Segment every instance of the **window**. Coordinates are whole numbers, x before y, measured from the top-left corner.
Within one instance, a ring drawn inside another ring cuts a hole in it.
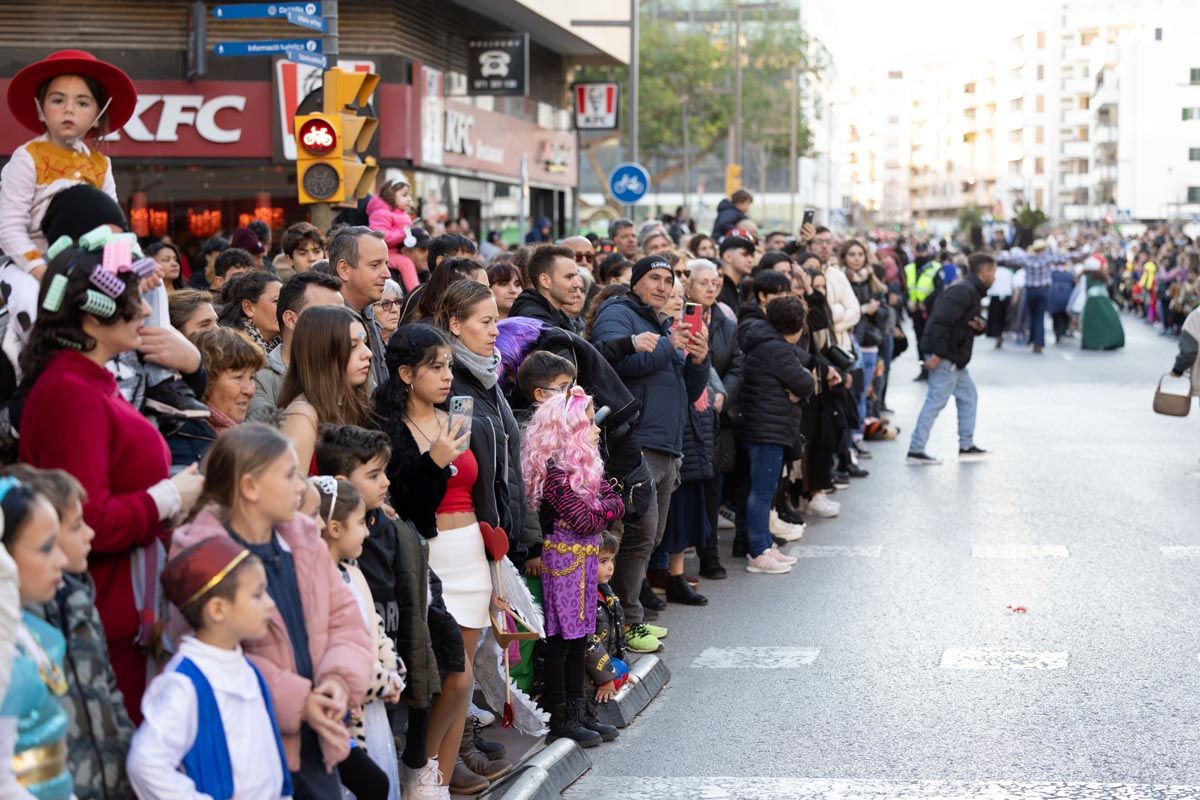
[[[1163,29],[1159,27],[1160,28],[1155,28],[1155,33],[1154,35],[1155,41],[1162,41],[1163,37]]]
[[[1200,203],[1200,186],[1194,186],[1192,187],[1188,187],[1187,194],[1187,202],[1190,204]]]
[[[1090,97],[1087,95],[1080,95],[1078,99],[1079,101],[1079,110],[1088,110],[1090,107]]]
[[[1189,161],[1200,161],[1200,146],[1195,148],[1189,148]]]
[[[1038,31],[1036,35],[1036,43],[1037,49],[1044,49],[1046,37],[1045,32]]]
[[[1182,109],[1182,120],[1185,121],[1200,119],[1200,108],[1194,107],[1186,107]]]
[[[1045,80],[1045,65],[1038,64],[1036,70],[1037,80]]]
[[[1035,108],[1036,112],[1041,113],[1045,111],[1045,97],[1040,95],[1036,97]]]
[[[1010,111],[1015,112],[1021,112],[1023,108],[1023,98],[1017,98],[1010,101]]]
[[[1044,158],[1038,156],[1035,160],[1035,175],[1044,175]]]
[[[1190,68],[1190,84],[1200,84],[1200,68]]]
[[[1035,128],[1035,144],[1044,144],[1044,127],[1039,126]]]

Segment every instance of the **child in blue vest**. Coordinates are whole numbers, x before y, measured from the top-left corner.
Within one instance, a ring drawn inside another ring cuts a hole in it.
[[[142,702],[144,721],[134,736],[127,762],[128,776],[141,800],[190,800],[203,797],[215,800],[262,800],[292,796],[291,781],[268,687],[260,673],[244,655],[239,642],[265,637],[274,603],[267,591],[266,573],[259,559],[229,537],[210,537],[184,550],[168,563],[161,578],[167,596],[197,633],[183,637],[177,653],[148,688]]]

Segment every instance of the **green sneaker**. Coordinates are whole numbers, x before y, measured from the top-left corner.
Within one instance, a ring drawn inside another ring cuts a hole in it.
[[[630,651],[641,654],[655,653],[662,650],[663,646],[659,640],[651,634],[645,625],[640,624],[627,626],[625,630],[627,647]]]
[[[661,640],[665,640],[668,636],[668,628],[647,623],[643,623],[643,627],[655,638]]]

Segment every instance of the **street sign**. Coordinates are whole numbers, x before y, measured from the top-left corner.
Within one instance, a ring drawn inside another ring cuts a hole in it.
[[[297,63],[319,68],[323,70],[326,66],[326,57],[318,53],[310,53],[304,50],[294,49],[289,49],[286,54],[287,60]]]
[[[291,24],[324,33],[326,29],[325,23],[322,17],[292,9],[287,12],[286,19]]]
[[[219,56],[256,56],[285,55],[291,50],[301,50],[310,53],[321,53],[323,44],[317,39],[282,39],[280,40],[269,40],[226,42],[220,42],[214,45],[214,53]]]
[[[617,201],[625,205],[634,205],[644,197],[649,189],[650,179],[648,171],[641,164],[630,162],[620,164],[614,168],[609,177],[609,188],[612,195]]]
[[[310,16],[320,16],[320,2],[292,2],[290,3],[253,3],[230,5],[218,5],[213,8],[213,17],[221,20],[238,19],[286,18],[290,12],[294,11]]]
[[[297,138],[303,150],[310,155],[320,157],[328,155],[337,147],[338,137],[333,125],[327,120],[314,116],[302,124],[297,132]]]
[[[619,85],[615,83],[581,83],[574,86],[575,108],[575,126],[577,130],[612,130],[618,128],[618,109]]]

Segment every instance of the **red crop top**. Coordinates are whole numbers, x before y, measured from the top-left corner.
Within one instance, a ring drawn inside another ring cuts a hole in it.
[[[435,513],[444,514],[466,512],[473,513],[475,509],[472,500],[472,488],[478,477],[479,471],[477,461],[472,451],[468,448],[452,462],[452,474],[448,480],[445,494]]]

